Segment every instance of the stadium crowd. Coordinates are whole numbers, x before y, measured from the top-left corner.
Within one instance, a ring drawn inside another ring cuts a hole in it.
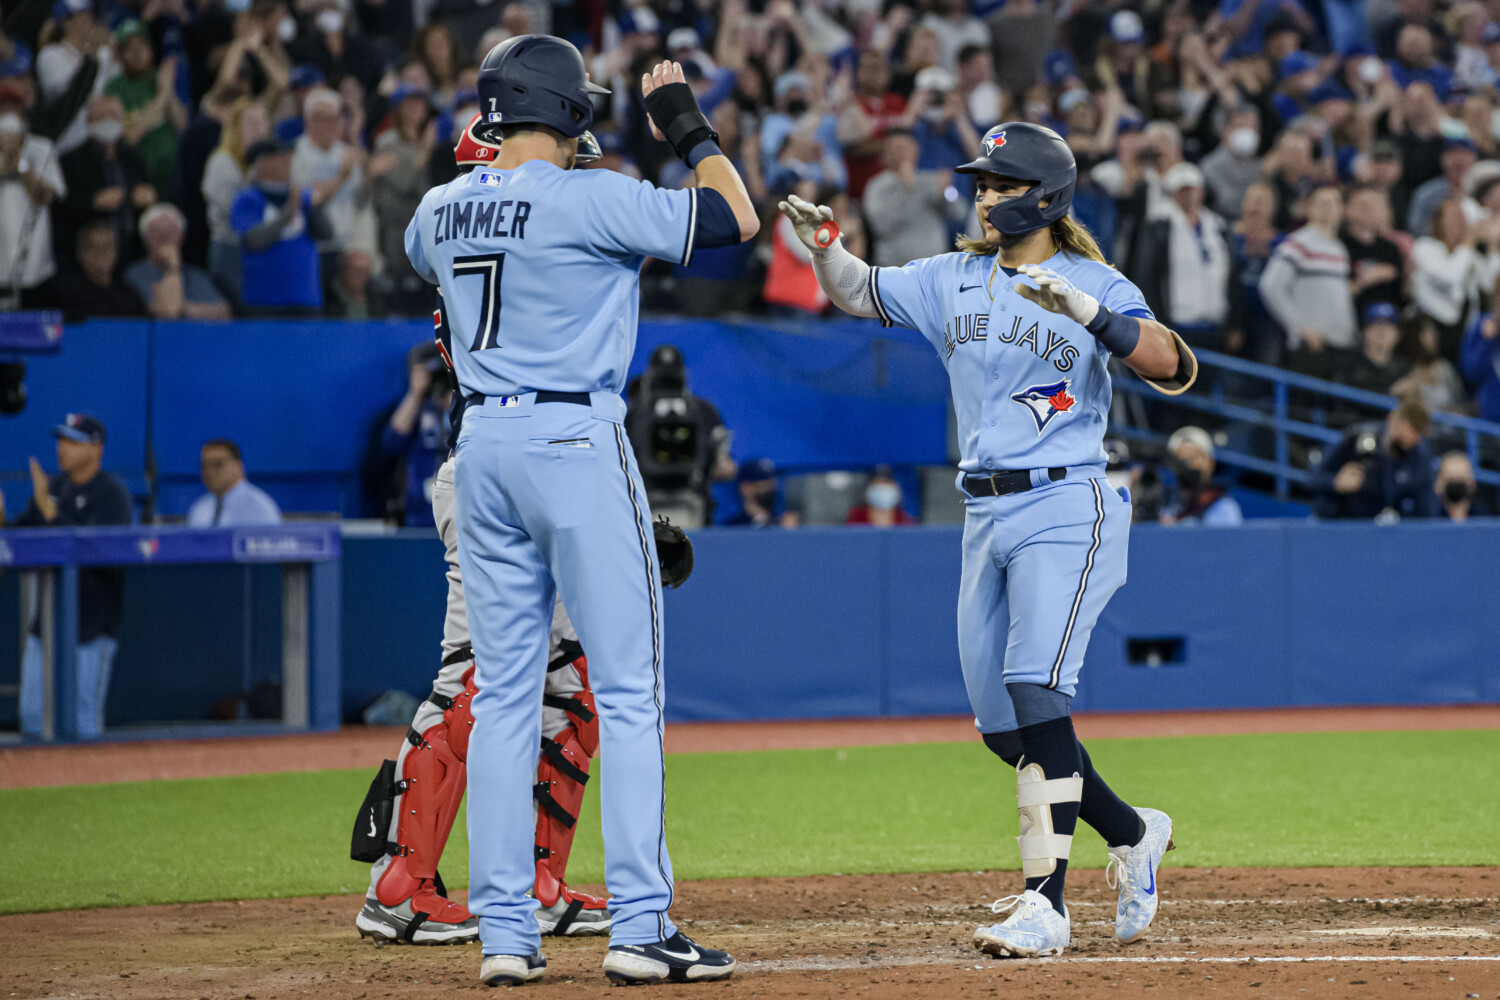
[[[1047,124],[1068,139],[1080,166],[1074,212],[1145,294],[1156,313],[1194,344],[1446,410],[1500,420],[1500,326],[1489,311],[1500,281],[1500,5],[1436,0],[822,0],[657,0],[626,6],[615,0],[22,0],[7,5],[0,45],[0,289],[8,305],[59,307],[71,318],[140,315],[211,320],[237,315],[368,317],[427,314],[432,293],[404,260],[402,233],[424,190],[456,174],[448,149],[477,108],[476,64],[494,44],[513,34],[544,30],[573,39],[587,55],[593,78],[611,88],[595,131],[606,156],[597,165],[672,186],[687,182],[685,169],[650,135],[637,85],[642,68],[665,55],[680,61],[766,218],[758,244],[699,253],[690,267],[652,262],[644,305],[702,315],[734,310],[804,316],[828,310],[803,248],[774,206],[788,191],[833,206],[851,252],[887,266],[942,252],[973,222],[971,181],[950,168],[975,157],[987,129],[1011,118]]]

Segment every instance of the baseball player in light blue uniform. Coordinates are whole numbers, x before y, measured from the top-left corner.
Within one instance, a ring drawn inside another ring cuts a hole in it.
[[[677,65],[664,62],[641,82],[653,128],[694,169],[698,187],[668,192],[608,171],[570,171],[579,137],[592,123],[591,85],[578,51],[560,38],[527,34],[491,49],[478,74],[481,112],[504,142],[493,166],[482,166],[425,195],[406,233],[406,251],[417,273],[441,287],[452,332],[452,361],[468,404],[455,452],[459,554],[477,670],[469,767],[470,908],[479,919],[484,983],[495,985],[532,981],[545,972],[535,911],[532,794],[553,596],[560,591],[589,660],[600,724],[602,821],[612,924],[605,972],[616,982],[723,979],[735,969],[731,956],[690,942],[671,922],[672,872],[664,834],[662,591],[645,491],[624,431],[622,391],[636,336],[639,268],[646,256],[688,263],[697,248],[733,245],[759,230],[754,207]]]
[[[916,329],[934,345],[950,376],[962,452],[958,485],[967,503],[958,612],[960,658],[978,730],[995,754],[1017,769],[1020,842],[1026,890],[994,904],[995,912],[1014,911],[1004,922],[976,930],[975,945],[993,955],[1026,957],[1061,954],[1071,936],[1063,889],[1073,830],[1080,817],[1098,830],[1111,848],[1110,876],[1118,879],[1116,938],[1124,943],[1140,939],[1157,910],[1156,869],[1171,844],[1172,822],[1163,812],[1126,806],[1099,777],[1073,731],[1069,712],[1090,634],[1105,604],[1126,578],[1129,496],[1108,486],[1102,445],[1111,397],[1108,361],[1116,356],[1164,393],[1184,392],[1196,374],[1196,361],[1182,340],[1154,319],[1138,289],[1106,263],[1088,231],[1067,217],[1077,170],[1068,145],[1053,131],[1028,123],[1006,123],[987,133],[981,158],[957,169],[976,175],[983,240],[960,239],[958,251],[894,267],[871,268],[842,249],[830,211],[793,197],[781,206],[812,253],[816,275],[829,298],[848,312]]]

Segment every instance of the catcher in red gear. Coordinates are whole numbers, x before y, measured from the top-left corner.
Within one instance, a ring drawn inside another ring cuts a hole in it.
[[[473,721],[469,706],[476,691],[454,517],[453,464],[451,457],[435,474],[432,500],[437,526],[447,550],[448,599],[442,646],[442,665],[430,695],[418,709],[396,760],[384,761],[356,818],[350,856],[373,864],[369,892],[355,922],[361,936],[415,944],[461,943],[478,940],[478,921],[465,906],[448,899],[437,866],[465,791],[468,737]],[[542,743],[535,789],[537,915],[543,934],[576,936],[607,933],[611,919],[604,899],[571,890],[564,878],[592,758],[598,749],[598,730],[586,659],[560,599],[554,610],[542,722]],[[499,147],[475,136],[476,114],[454,149],[458,165],[469,168],[490,163]],[[445,358],[450,358],[446,317],[440,300],[434,315],[437,340]],[[579,163],[601,157],[595,137],[586,132],[578,144]],[[457,438],[464,402],[456,399],[452,441]]]

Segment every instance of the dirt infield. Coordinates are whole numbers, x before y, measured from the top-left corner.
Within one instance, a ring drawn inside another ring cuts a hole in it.
[[[404,730],[396,728],[346,727],[337,733],[109,742],[56,747],[34,746],[0,748],[0,788],[27,787],[368,767],[393,754]],[[1500,729],[1500,705],[1377,707],[1135,713],[1080,713],[1073,718],[1082,739],[1282,732],[1328,732],[1388,730]],[[942,717],[773,721],[730,723],[681,723],[667,726],[668,752],[709,752],[967,741],[976,739],[971,716]]]
[[[741,969],[730,983],[658,988],[651,996],[907,1000],[911,998],[1198,997],[1500,998],[1500,870],[1443,869],[1167,870],[1162,875],[1163,908],[1147,940],[1125,948],[1112,942],[1113,898],[1098,871],[1079,872],[1072,881],[1073,946],[1062,959],[1023,962],[986,959],[969,946],[974,926],[991,918],[981,902],[1015,890],[1015,873],[837,877],[681,882],[674,912],[688,934],[736,953]],[[359,897],[320,898],[0,916],[6,958],[0,964],[0,996],[158,1000],[320,998],[331,1000],[410,1000],[485,993],[477,983],[478,947],[378,947],[357,937],[352,925]],[[524,991],[534,999],[598,996],[607,984],[599,968],[603,941],[548,941],[549,975]]]

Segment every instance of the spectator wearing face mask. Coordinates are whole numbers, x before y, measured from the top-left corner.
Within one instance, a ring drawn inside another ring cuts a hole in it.
[[[850,525],[866,525],[881,528],[915,523],[914,519],[907,513],[902,504],[902,491],[889,466],[883,465],[876,467],[866,487],[864,503],[850,509],[845,522]]]
[[[68,194],[56,209],[59,244],[65,246],[75,242],[80,227],[90,222],[103,222],[114,230],[118,246],[132,256],[136,243],[136,221],[138,214],[158,201],[158,191],[146,179],[144,165],[139,156],[123,139],[124,109],[118,97],[102,96],[91,101],[87,111],[87,140],[76,149],[64,155],[60,162]]]
[[[1163,525],[1200,524],[1211,527],[1237,526],[1243,523],[1243,515],[1237,501],[1229,495],[1228,486],[1213,479],[1216,466],[1214,445],[1209,434],[1201,427],[1187,426],[1175,431],[1167,443],[1171,467],[1176,479],[1176,494],[1162,509],[1159,519]]]
[[[117,68],[108,40],[108,29],[96,17],[91,0],[55,0],[50,17],[61,33],[56,40],[40,49],[35,60],[35,71],[39,89],[38,105],[65,112],[67,116],[58,133],[54,131],[59,152],[66,153],[80,146],[86,138],[84,109],[91,97],[98,94]]]
[[[1245,194],[1249,187],[1261,180],[1259,116],[1255,108],[1240,108],[1231,116],[1219,145],[1201,161],[1209,204],[1217,214],[1231,221],[1238,220]]]
[[[1408,396],[1390,413],[1383,424],[1373,422],[1355,425],[1311,473],[1308,483],[1313,493],[1313,512],[1321,518],[1354,519],[1431,517],[1439,512],[1438,497],[1435,493],[1432,454],[1424,439],[1430,427],[1430,413],[1419,400]]]
[[[770,527],[795,527],[800,521],[795,513],[784,509],[781,500],[776,467],[770,459],[758,458],[743,462],[736,477],[738,491],[741,501],[741,510],[724,521],[725,526]]]
[[[1473,517],[1493,517],[1493,511],[1484,503],[1476,497],[1477,486],[1472,463],[1466,454],[1460,451],[1450,451],[1442,456],[1434,484],[1434,489],[1440,501],[1442,515],[1451,521],[1462,523]]]
[[[6,234],[0,240],[0,297],[18,292],[31,293],[56,273],[50,207],[54,200],[67,190],[54,145],[45,138],[31,134],[21,96],[10,87],[0,88],[0,233]]]
[[[374,46],[349,23],[346,4],[338,0],[318,0],[312,6],[314,13],[307,30],[301,31],[287,48],[295,66],[310,64],[321,70],[325,78],[336,83],[346,76],[354,76],[365,93],[373,93],[379,83],[385,66]]]
[[[229,219],[240,239],[242,276],[241,295],[246,310],[272,316],[321,310],[323,298],[315,236],[328,232],[317,193],[290,185],[291,151],[287,146],[272,138],[255,143],[245,155],[252,182],[237,195]]]
[[[114,32],[114,41],[121,72],[105,85],[105,94],[120,98],[125,111],[124,138],[141,158],[147,180],[160,192],[172,192],[176,182],[178,135],[187,125],[187,111],[175,93],[177,60],[169,57],[156,66],[148,29],[138,19],[124,21]]]

